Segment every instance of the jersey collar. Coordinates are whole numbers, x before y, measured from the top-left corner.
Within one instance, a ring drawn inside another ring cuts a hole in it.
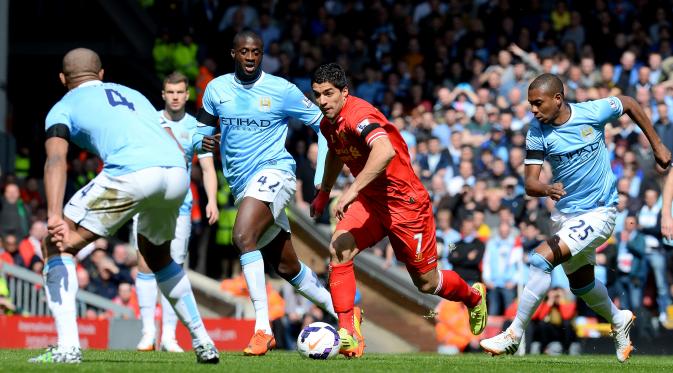
[[[76,88],[92,86],[95,86],[103,84],[103,82],[99,80],[92,80],[79,84]]]
[[[250,83],[245,83],[245,84],[239,80],[235,73],[233,73],[234,79],[235,82],[239,85],[246,88],[252,87],[262,82],[266,74],[263,70],[259,77],[254,81]]]

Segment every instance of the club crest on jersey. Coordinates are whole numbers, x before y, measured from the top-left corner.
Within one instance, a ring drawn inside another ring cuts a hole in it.
[[[589,141],[593,139],[594,130],[593,129],[591,126],[585,126],[581,129],[580,133],[582,137],[585,141]]]
[[[271,109],[271,98],[269,97],[260,97],[259,104],[260,111],[265,112],[269,112]]]
[[[615,103],[615,98],[611,97],[610,97],[607,99],[610,106],[613,110],[617,110],[618,107],[616,101]]]

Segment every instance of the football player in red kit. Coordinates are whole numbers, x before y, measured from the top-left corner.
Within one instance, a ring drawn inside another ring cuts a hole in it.
[[[339,319],[340,353],[348,357],[361,357],[364,351],[364,340],[359,327],[361,312],[354,304],[356,286],[352,259],[360,252],[388,236],[398,260],[404,263],[414,283],[421,292],[435,294],[449,300],[463,302],[468,307],[472,334],[478,335],[484,330],[487,318],[485,286],[477,282],[471,287],[452,270],[437,270],[436,229],[429,195],[412,168],[406,144],[397,129],[379,111],[366,101],[349,94],[345,72],[338,64],[330,63],[318,68],[312,78],[312,90],[324,116],[319,127],[329,146],[321,188],[311,206],[312,216],[320,216],[329,200],[329,193],[344,163],[348,166],[355,178],[351,186],[343,192],[336,203],[335,212],[338,222],[330,244],[331,259],[329,284],[334,307]]]

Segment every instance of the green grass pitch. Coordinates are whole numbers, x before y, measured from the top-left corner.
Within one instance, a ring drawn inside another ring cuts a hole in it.
[[[159,352],[144,353],[128,351],[110,351],[88,350],[83,353],[84,362],[78,365],[56,364],[47,364],[39,365],[26,363],[27,359],[41,352],[37,350],[0,350],[0,372],[90,372],[94,373],[113,372],[169,373],[174,372],[281,372],[285,373],[304,372],[350,372],[478,372],[482,373],[495,372],[537,372],[615,372],[620,371],[653,373],[658,372],[673,371],[673,356],[639,356],[635,354],[627,364],[619,364],[613,355],[563,356],[559,357],[537,356],[518,357],[514,356],[493,358],[484,354],[468,354],[457,356],[446,356],[434,354],[366,354],[362,359],[348,360],[340,356],[328,361],[315,361],[302,358],[297,352],[284,352],[274,351],[263,357],[245,357],[240,353],[222,353],[220,364],[211,366],[197,365],[193,352],[178,354]]]

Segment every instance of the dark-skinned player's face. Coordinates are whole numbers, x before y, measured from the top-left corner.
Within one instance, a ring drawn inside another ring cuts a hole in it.
[[[562,95],[558,93],[553,94],[542,88],[537,88],[528,90],[528,100],[531,106],[531,111],[537,120],[543,123],[548,124],[552,123],[558,117],[563,101]]]
[[[234,60],[237,71],[248,77],[254,77],[260,67],[263,55],[263,51],[261,42],[251,37],[245,37],[247,38],[240,39],[231,51],[231,55]]]

